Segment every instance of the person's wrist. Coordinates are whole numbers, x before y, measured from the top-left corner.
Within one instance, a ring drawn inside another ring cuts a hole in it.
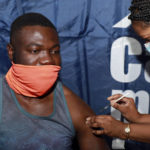
[[[122,134],[119,134],[122,136],[120,138],[125,140],[129,139],[131,129],[130,128],[130,124],[128,123],[123,123],[122,130]]]
[[[134,113],[133,112],[131,116],[131,112],[129,117],[125,115],[124,116],[128,121],[134,123],[138,123],[142,117],[142,116],[143,115],[138,112]]]
[[[136,115],[133,115],[133,119],[131,120],[130,121],[130,122],[135,123],[139,123],[142,117],[142,113],[141,115],[138,111]]]
[[[125,128],[124,129],[126,139],[129,139],[130,133],[131,132],[130,125],[131,124],[127,123]]]

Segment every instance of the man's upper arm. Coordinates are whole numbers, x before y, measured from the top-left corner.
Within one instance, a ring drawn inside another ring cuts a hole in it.
[[[108,150],[108,148],[104,139],[100,137],[95,137],[97,136],[93,135],[91,129],[86,125],[80,122],[80,125],[77,130],[77,137],[80,149],[83,150]]]
[[[108,150],[108,147],[104,139],[100,137],[95,137],[97,136],[93,135],[92,130],[85,124],[86,118],[87,117],[95,114],[93,112],[91,109],[86,103],[73,93],[72,92],[68,94],[68,91],[66,95],[67,102],[69,109],[72,118],[73,124],[75,128],[77,136],[77,140],[79,144],[80,150]]]

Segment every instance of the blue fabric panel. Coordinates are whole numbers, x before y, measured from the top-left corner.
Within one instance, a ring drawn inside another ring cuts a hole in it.
[[[129,7],[132,0],[113,0],[109,1],[103,0],[44,0],[40,1],[34,0],[1,0],[0,3],[0,73],[2,74],[6,73],[10,65],[6,50],[6,46],[9,41],[9,36],[10,26],[13,20],[18,16],[24,13],[31,12],[40,12],[51,20],[57,28],[60,39],[62,62],[62,68],[60,76],[63,83],[69,87],[87,103],[89,104],[96,114],[100,114],[100,109],[110,103],[105,99],[111,95],[118,92],[123,93],[128,91],[135,100],[138,110],[142,113],[150,113],[149,95],[150,87],[150,78],[149,74],[150,70],[149,54],[146,53],[141,40],[134,32],[130,22],[127,18],[129,14]],[[138,142],[130,141],[120,141],[118,145],[114,138],[113,142],[110,138],[110,144],[113,149],[125,149],[150,150],[150,145]],[[109,114],[120,120],[125,121],[120,114],[111,108],[110,108],[102,113]]]

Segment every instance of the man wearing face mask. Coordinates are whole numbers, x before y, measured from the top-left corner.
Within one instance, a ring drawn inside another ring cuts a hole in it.
[[[129,139],[138,141],[143,142],[150,143],[150,115],[148,114],[140,114],[137,110],[133,99],[125,97],[121,99],[121,101],[117,103],[116,104],[115,100],[122,96],[119,93],[108,98],[108,100],[110,100],[112,107],[113,107],[119,110],[122,114],[129,122],[130,123],[124,123],[120,121],[117,120],[111,116],[107,115],[103,115],[93,116],[87,118],[86,122],[93,130],[92,132],[97,135],[102,135],[104,134],[112,137],[116,137],[122,139]],[[145,42],[144,46],[147,51],[150,52],[150,0],[132,0],[132,3],[130,9],[131,13],[129,17],[130,18],[132,22],[132,26],[135,31]],[[101,128],[101,130],[96,130],[97,128]],[[137,146],[139,150],[140,149],[143,149],[141,148]]]
[[[71,150],[73,141],[76,136],[80,150],[109,150],[103,138],[98,138],[91,133],[91,131],[85,123],[85,119],[86,117],[94,114],[87,104],[86,104],[68,88],[64,86],[58,78],[58,74],[61,68],[60,53],[60,47],[56,29],[52,23],[47,18],[40,14],[36,13],[28,13],[17,18],[11,25],[10,42],[7,47],[9,57],[12,62],[12,66],[11,67],[5,76],[0,78],[0,149],[3,150]]]

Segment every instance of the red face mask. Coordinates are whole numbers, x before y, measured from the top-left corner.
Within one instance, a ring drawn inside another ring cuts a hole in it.
[[[25,96],[34,97],[38,97],[43,95],[47,92],[49,91],[56,81],[58,76],[58,73],[61,68],[60,66],[51,65],[33,66],[24,65],[16,64],[13,63],[6,75],[6,79],[10,87],[17,93]]]

